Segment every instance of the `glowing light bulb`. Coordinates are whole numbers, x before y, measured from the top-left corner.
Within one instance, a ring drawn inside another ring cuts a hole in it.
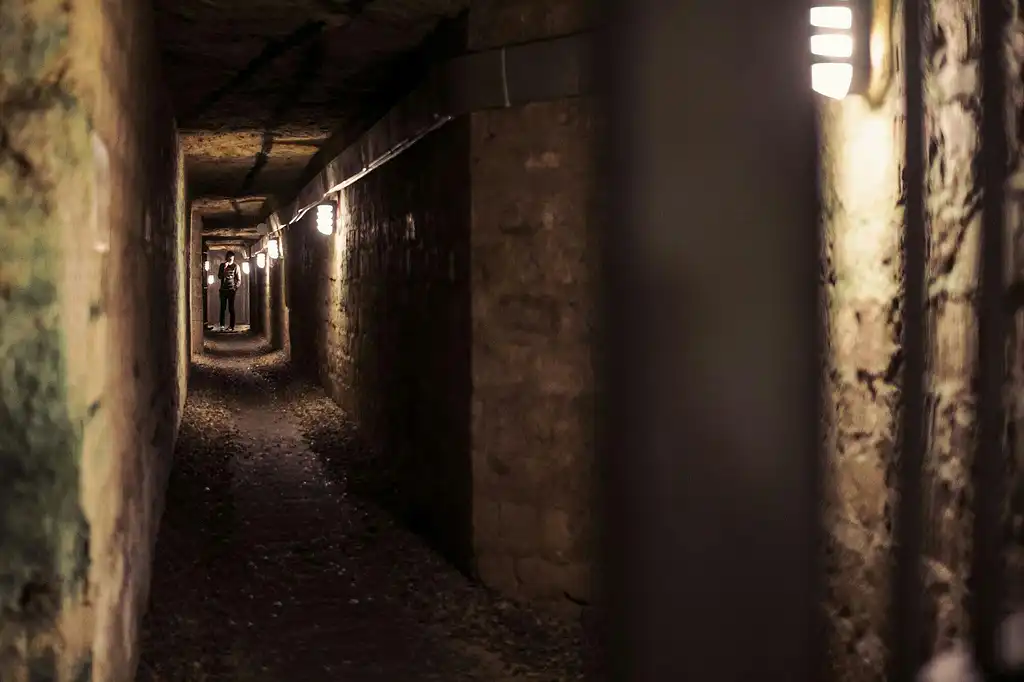
[[[853,39],[851,35],[837,34],[818,34],[811,37],[810,41],[812,54],[819,56],[834,58],[848,58],[852,57],[854,49]]]
[[[812,26],[819,28],[846,30],[852,29],[853,23],[853,14],[851,8],[838,6],[820,6],[810,8],[810,22]]]
[[[256,257],[256,261],[257,267],[263,269],[266,265],[266,254],[261,252]]]
[[[251,271],[250,265],[248,261],[244,261],[243,263],[242,261],[241,267],[243,274],[248,275],[250,274],[250,269]]]
[[[280,256],[280,249],[278,241],[275,237],[272,239],[268,240],[268,251],[270,259],[278,259]]]
[[[209,271],[210,269],[210,263],[207,259],[205,262],[204,260],[204,271]]]
[[[844,99],[850,92],[856,79],[858,83],[867,78],[867,74],[860,74],[865,78],[858,78],[856,70],[863,60],[854,61],[860,50],[869,51],[867,36],[857,36],[854,6],[834,2],[834,4],[817,6],[810,8],[810,25],[818,29],[810,38],[810,51],[814,56],[811,75],[811,86],[814,91],[824,96],[835,99]],[[870,54],[861,54],[860,57],[868,58]]]
[[[822,95],[834,99],[843,99],[849,92],[853,78],[853,68],[852,64],[836,63],[819,63],[811,65],[812,89]]]
[[[334,227],[334,209],[333,204],[325,203],[317,206],[316,226],[319,232],[326,235],[332,234]]]
[[[211,285],[215,283],[215,279],[214,275],[210,274],[207,278],[207,285]]]

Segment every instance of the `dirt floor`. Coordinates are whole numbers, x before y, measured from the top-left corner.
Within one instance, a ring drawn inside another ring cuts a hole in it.
[[[537,612],[502,599],[466,580],[414,535],[397,524],[377,500],[388,485],[381,468],[359,444],[353,425],[319,387],[294,375],[283,357],[245,335],[208,337],[206,357],[195,366],[157,548],[150,611],[145,621],[138,682],[369,682],[558,680],[583,680],[585,639],[579,621]]]

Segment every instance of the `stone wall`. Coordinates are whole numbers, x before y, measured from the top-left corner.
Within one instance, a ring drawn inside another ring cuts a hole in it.
[[[284,239],[280,239],[280,246],[281,258],[275,260],[268,257],[265,289],[266,300],[265,309],[268,314],[269,329],[266,335],[272,347],[278,350],[283,350],[290,355],[291,337],[289,331],[291,318],[286,299],[286,283],[285,254],[287,250]]]
[[[881,107],[872,111],[860,97],[823,104],[823,159],[826,284],[830,362],[826,393],[830,406],[826,525],[828,530],[830,679],[856,681],[883,680],[887,639],[893,515],[897,501],[894,488],[901,361],[900,330],[902,298],[903,150],[904,141],[902,97],[895,87]],[[927,6],[926,113],[927,153],[925,191],[929,252],[927,265],[928,423],[924,487],[924,507],[925,647],[934,653],[968,636],[966,577],[970,567],[970,474],[975,419],[972,390],[976,361],[976,313],[972,299],[977,288],[980,185],[974,169],[980,148],[980,85],[978,69],[980,46],[976,3],[971,0],[935,0]]]
[[[391,469],[398,493],[392,501],[400,514],[462,568],[508,594],[528,598],[589,598],[593,388],[591,342],[593,268],[589,226],[592,104],[584,100],[567,100],[472,114],[445,126],[341,193],[339,230],[329,239],[315,231],[312,212],[285,230],[284,267],[274,266],[288,282],[286,304],[292,361],[322,382],[334,398],[357,418],[365,438],[381,451],[381,466]],[[572,33],[586,26],[584,3],[531,1],[474,3],[467,20],[470,50]]]
[[[829,359],[826,399],[829,405],[829,455],[826,468],[826,503],[829,639],[832,679],[854,681],[881,680],[885,661],[884,631],[888,614],[893,493],[891,486],[897,429],[899,335],[901,275],[900,233],[903,219],[898,178],[901,167],[902,141],[895,97],[877,111],[871,111],[858,99],[828,105],[823,117],[825,144],[823,151]]]
[[[480,575],[488,583],[510,593],[531,597],[588,597],[593,450],[593,380],[590,354],[594,280],[589,235],[591,105],[583,100],[568,100],[472,114],[472,333],[473,400],[472,407],[474,542]]]
[[[386,501],[460,566],[470,570],[470,463],[469,394],[470,390],[469,305],[469,121],[463,120],[444,127],[341,193],[339,228],[331,238],[316,232],[311,213],[287,230],[286,252],[292,357],[295,363],[317,374],[334,398],[358,419],[365,438],[378,448],[400,491],[397,498]]]
[[[566,100],[475,113],[471,115],[473,403],[472,407],[474,540],[478,572],[486,583],[521,597],[590,599],[593,439],[592,317],[595,279],[590,212],[594,107],[589,100]],[[577,0],[483,0],[472,4],[468,19],[468,48],[475,51],[585,31],[592,23],[591,4]]]
[[[204,269],[203,230],[203,221],[198,212],[192,211],[189,232],[189,255],[188,260],[190,268],[189,283],[190,335],[190,353],[192,357],[200,355],[203,350],[205,322],[204,312],[205,282],[206,273]]]
[[[147,5],[114,1],[75,4],[14,0],[0,4],[0,100],[4,101],[0,149],[0,317],[0,464],[6,473],[0,480],[6,513],[0,531],[0,679],[21,682],[31,679],[128,681],[134,676],[136,627],[146,601],[151,553],[187,377],[185,312],[183,168],[171,115],[158,87],[160,79]]]
[[[265,310],[266,300],[266,269],[257,267],[256,257],[249,258],[250,266],[250,292],[249,303],[250,331],[254,334],[262,336],[265,334],[265,320],[269,317]]]

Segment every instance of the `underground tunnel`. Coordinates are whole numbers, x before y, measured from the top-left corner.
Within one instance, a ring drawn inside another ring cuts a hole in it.
[[[815,349],[795,336],[800,317],[768,306],[772,272],[798,272],[786,217],[813,215],[821,310],[810,316],[822,337],[821,505],[807,514],[823,536],[817,619],[825,653],[817,679],[841,682],[883,681],[893,652],[893,578],[907,298],[907,130],[924,134],[920,188],[929,251],[922,265],[926,419],[921,508],[922,658],[954,648],[971,637],[972,524],[979,497],[970,484],[977,435],[983,174],[980,0],[918,0],[925,36],[922,74],[906,68],[902,0],[855,0],[875,13],[867,34],[885,53],[860,92],[817,80],[803,51],[801,79],[737,60],[743,44],[709,10],[688,15],[690,41],[712,54],[684,75],[708,105],[678,104],[680,137],[653,144],[700,169],[644,175],[639,189],[614,186],[599,170],[599,143],[610,136],[587,54],[598,20],[585,0],[82,0],[0,0],[0,663],[0,682],[102,682],[601,679],[605,672],[595,634],[602,582],[600,466],[603,269],[616,264],[602,238],[613,195],[629,190],[669,195],[675,236],[653,235],[651,281],[687,289],[686,305],[701,308],[692,336],[713,329],[730,349],[736,338],[791,341],[806,359]],[[1021,175],[1018,136],[1024,32],[1016,7],[1005,28],[1009,177],[1004,201],[1009,284],[1020,288]],[[707,420],[763,398],[769,389],[751,378],[733,386],[700,369],[684,376],[665,371],[653,380],[703,385]],[[1011,570],[1022,571],[1020,443],[1007,437],[1004,558]],[[1019,309],[1007,323],[1006,420],[1014,434],[1022,411]],[[760,488],[748,470],[716,478],[716,494],[738,518]],[[794,0],[746,18],[807,39],[807,9]],[[805,177],[789,141],[803,102],[813,117],[802,139],[815,148],[814,177]],[[714,448],[737,441],[753,453],[782,430],[722,428]],[[650,356],[678,357],[701,345],[670,329]],[[661,518],[656,525],[666,544],[680,543],[695,519]],[[709,496],[680,477],[650,488],[650,496]],[[745,107],[780,127],[777,137],[729,112]],[[739,322],[711,301],[711,289],[746,306]],[[714,262],[752,286],[730,294]],[[673,89],[636,78],[636,99]],[[907,84],[925,84],[919,111],[908,106]],[[739,252],[729,229],[759,228]],[[234,291],[222,276],[229,251],[238,272]],[[1006,603],[1019,609],[1021,582],[1010,580]],[[793,85],[789,104],[771,96],[779,83]],[[786,43],[765,30],[765,54]],[[667,38],[655,21],[646,27],[653,43]]]

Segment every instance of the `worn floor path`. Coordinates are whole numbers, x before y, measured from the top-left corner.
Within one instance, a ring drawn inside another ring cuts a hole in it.
[[[248,337],[209,338],[206,357],[195,366],[157,547],[150,610],[145,620],[138,682],[362,682],[582,680],[582,635],[578,624],[515,606],[468,582],[413,535],[398,526],[380,503],[388,488],[382,468],[358,446],[351,423],[318,387],[293,375],[281,354],[271,353]]]

